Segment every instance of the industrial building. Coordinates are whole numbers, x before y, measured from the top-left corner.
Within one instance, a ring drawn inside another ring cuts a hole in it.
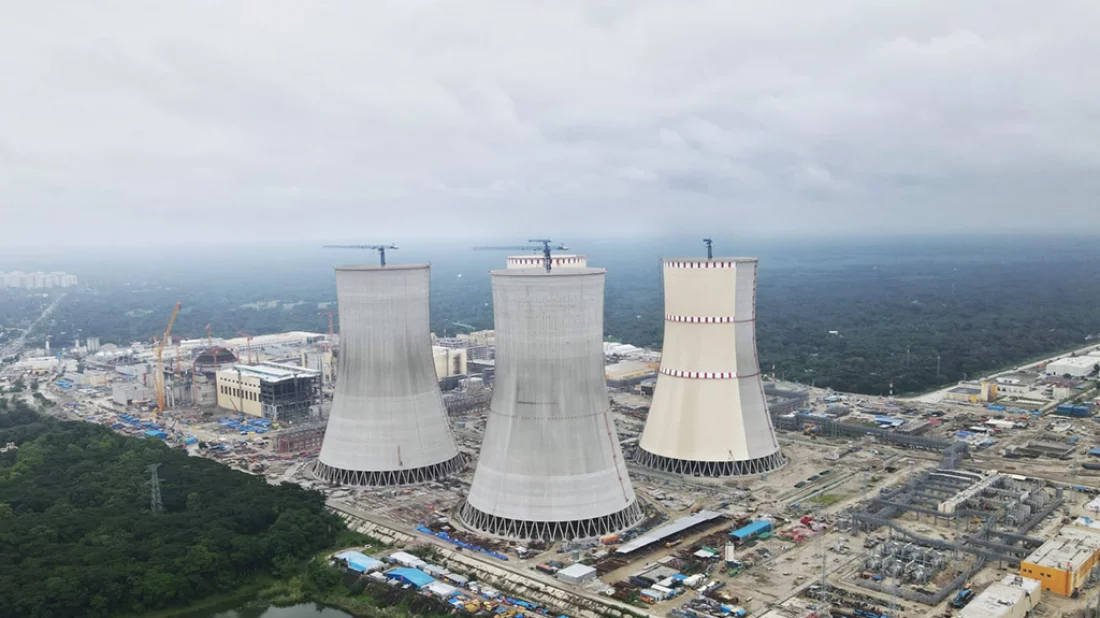
[[[1100,357],[1088,355],[1076,357],[1067,357],[1050,362],[1045,369],[1046,373],[1060,376],[1067,375],[1074,377],[1086,377],[1094,374],[1100,366]]]
[[[1100,532],[1078,527],[1066,526],[1059,531],[1056,537],[1046,542],[1020,563],[1020,576],[1040,581],[1042,589],[1061,596],[1072,596],[1086,582],[1100,555]]]
[[[960,382],[957,386],[950,389],[944,393],[944,400],[951,401],[969,403],[987,402],[992,401],[998,396],[998,385],[987,381],[980,382]]]
[[[372,486],[420,483],[438,479],[460,470],[465,465],[451,432],[432,357],[429,324],[430,267],[426,265],[393,265],[385,266],[344,266],[335,268],[341,333],[341,350],[333,403],[316,470],[321,479],[341,485]]]
[[[290,365],[271,362],[265,362],[255,365],[235,364],[217,372],[217,406],[242,414],[265,418],[275,422],[295,421],[318,415],[321,398],[321,372]]]
[[[441,380],[448,377],[466,375],[467,371],[467,357],[466,350],[461,348],[453,348],[438,346],[432,346],[432,352],[433,364],[437,379]]]
[[[555,576],[558,580],[574,585],[581,585],[597,578],[597,570],[590,566],[579,563],[575,563],[557,572]]]
[[[1031,612],[1041,600],[1042,588],[1039,581],[1009,574],[1000,582],[995,582],[975,598],[957,614],[957,618],[1022,618]]]
[[[652,378],[656,375],[655,367],[645,362],[637,360],[623,360],[618,362],[607,365],[604,370],[608,386],[615,388],[626,388]]]
[[[635,459],[641,465],[666,472],[695,476],[722,477],[767,473],[786,464],[776,438],[759,368],[755,339],[755,318],[757,258],[722,258],[706,259],[678,258],[664,260],[665,323],[664,348],[652,404]]]
[[[513,268],[491,271],[497,349],[495,385],[475,476],[460,515],[466,526],[492,535],[521,539],[576,539],[600,536],[630,528],[642,518],[642,511],[629,478],[611,414],[604,374],[602,346],[605,269],[576,267],[548,271],[538,268]]]

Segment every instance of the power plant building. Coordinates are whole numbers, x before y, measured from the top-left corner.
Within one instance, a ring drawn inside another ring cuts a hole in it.
[[[321,373],[313,370],[279,363],[266,362],[255,365],[237,364],[218,371],[216,375],[217,406],[241,414],[269,419],[274,422],[285,422],[302,420],[319,414],[321,398]]]
[[[643,514],[629,478],[612,418],[604,377],[602,343],[605,270],[577,266],[544,271],[540,266],[491,271],[496,333],[496,362],[495,383],[479,461],[466,502],[461,507],[460,518],[467,526],[487,534],[516,539],[575,539],[596,537],[623,530],[637,524]]]
[[[344,266],[336,268],[341,348],[333,403],[316,470],[320,478],[339,485],[378,486],[420,483],[435,480],[461,470],[465,461],[456,448],[436,376],[429,325],[430,267],[426,265],[392,265],[384,266]]]
[[[724,477],[766,473],[782,467],[787,462],[780,451],[768,408],[758,361],[755,338],[755,309],[757,258],[722,258],[706,259],[664,259],[665,330],[663,355],[650,410],[635,458],[641,465],[669,473],[708,477]]]

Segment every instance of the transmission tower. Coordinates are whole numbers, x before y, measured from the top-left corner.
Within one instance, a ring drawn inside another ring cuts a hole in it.
[[[151,512],[156,513],[160,512],[164,510],[159,483],[158,469],[161,464],[157,463],[149,465],[146,469],[150,474],[151,495],[150,498],[150,508]]]

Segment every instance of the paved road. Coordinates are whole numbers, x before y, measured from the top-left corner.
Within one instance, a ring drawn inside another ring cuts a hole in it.
[[[54,300],[43,312],[19,337],[9,344],[0,349],[0,359],[20,353],[27,337],[41,321],[54,311],[64,298],[67,295],[63,293]]]

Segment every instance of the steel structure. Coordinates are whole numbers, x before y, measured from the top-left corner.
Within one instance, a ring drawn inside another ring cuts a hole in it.
[[[467,526],[487,534],[518,539],[584,539],[621,531],[638,523],[643,514],[629,478],[612,418],[604,377],[602,345],[605,269],[575,268],[552,270],[522,268],[492,271],[497,370],[486,430],[473,482],[459,515]]]
[[[766,473],[786,465],[770,417],[758,362],[755,339],[756,258],[664,259],[665,327],[663,355],[649,415],[634,458],[640,465],[666,472],[699,477],[724,477]]]
[[[414,484],[435,480],[461,470],[465,460],[457,450],[437,382],[432,356],[429,323],[430,267],[426,265],[390,265],[384,266],[344,266],[335,268],[341,331],[341,355],[333,404],[316,468],[319,478],[342,485],[373,486]]]

